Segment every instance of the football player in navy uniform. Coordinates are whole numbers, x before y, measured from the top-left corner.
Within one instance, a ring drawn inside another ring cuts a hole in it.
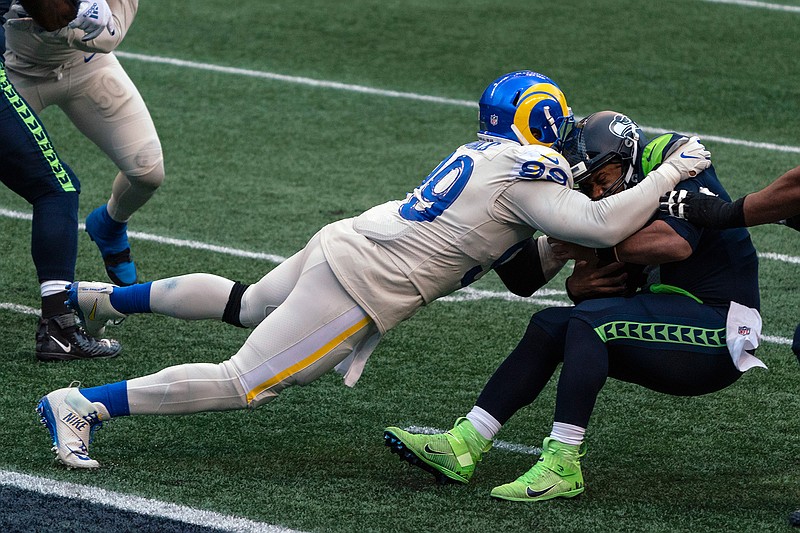
[[[74,313],[65,304],[67,297],[66,286],[73,282],[77,252],[77,216],[80,185],[74,173],[58,156],[39,118],[18,93],[7,77],[5,66],[0,58],[0,181],[29,202],[33,207],[31,251],[40,285],[41,302],[41,317],[36,335],[35,354],[40,361],[65,360],[115,356],[122,350],[118,342],[105,339],[95,339],[78,326]],[[66,25],[75,17],[75,5],[69,0],[42,0],[33,3],[35,9],[45,10],[46,22],[56,28]]]
[[[673,191],[662,197],[660,208],[664,213],[686,219],[699,226],[719,229],[739,227],[748,227],[762,224],[779,223],[800,231],[800,165],[788,171],[768,186],[758,191],[744,196],[733,202],[729,202],[717,196],[683,191]],[[794,333],[792,348],[800,363],[800,323]],[[800,527],[800,509],[790,515],[790,523],[796,527]]]
[[[550,437],[545,437],[539,462],[515,481],[492,489],[492,497],[516,501],[537,501],[560,497],[573,497],[585,491],[580,461],[586,450],[584,435],[598,395],[608,376],[672,395],[699,395],[717,391],[735,382],[747,368],[764,365],[748,351],[755,347],[760,329],[757,255],[746,229],[706,230],[674,217],[659,215],[630,237],[611,248],[586,248],[550,238],[556,258],[579,260],[576,270],[567,282],[568,292],[578,303],[573,307],[548,308],[533,315],[523,339],[496,371],[479,396],[474,408],[447,433],[431,435],[414,434],[395,427],[385,429],[385,443],[404,459],[433,473],[440,479],[466,483],[502,425],[521,408],[533,402],[562,362],[557,391],[555,418]],[[586,117],[565,138],[562,151],[570,163],[576,185],[595,201],[645,184],[680,136],[666,133],[647,143],[639,127],[625,115],[606,110]],[[537,259],[520,255],[497,272],[522,294],[531,294],[542,280],[524,277]],[[682,182],[678,188],[691,191],[707,189],[724,198],[728,197],[711,166],[695,178]],[[650,272],[647,286],[631,295],[631,280],[639,281],[642,269],[626,265],[661,265]]]
[[[629,236],[657,211],[658,198],[680,182],[710,166],[709,154],[696,138],[685,140],[641,186],[594,203],[573,188],[569,164],[551,145],[559,140],[559,131],[573,122],[564,94],[549,78],[529,70],[504,75],[487,88],[480,102],[480,129],[478,138],[454,150],[406,198],[377,205],[358,216],[327,224],[301,250],[250,286],[210,274],[199,273],[125,287],[83,282],[72,285],[71,299],[92,331],[99,331],[108,319],[139,312],[153,312],[188,319],[216,319],[255,329],[237,353],[221,364],[192,363],[170,367],[151,375],[96,387],[57,389],[41,399],[38,409],[53,438],[58,459],[71,467],[94,468],[99,464],[88,456],[90,427],[109,417],[139,414],[188,414],[203,411],[254,408],[275,398],[286,387],[306,384],[335,367],[344,373],[345,384],[353,386],[382,335],[426,304],[467,285],[512,257],[524,246],[548,245],[531,239],[536,230],[591,246],[610,246]],[[78,431],[67,423],[77,417],[88,422]],[[545,264],[562,264],[551,258]]]

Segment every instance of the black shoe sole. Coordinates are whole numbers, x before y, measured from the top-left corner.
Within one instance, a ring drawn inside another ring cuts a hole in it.
[[[454,484],[462,484],[459,480],[452,479],[428,464],[409,449],[405,445],[398,437],[389,431],[384,431],[384,444],[390,448],[390,452],[398,455],[400,459],[408,463],[413,466],[420,468],[430,473],[436,478],[436,482],[441,485]]]
[[[64,352],[56,353],[36,352],[35,355],[37,360],[41,362],[69,361],[78,360],[107,359],[117,357],[121,352],[121,350],[111,355],[83,356],[74,354],[62,353]]]

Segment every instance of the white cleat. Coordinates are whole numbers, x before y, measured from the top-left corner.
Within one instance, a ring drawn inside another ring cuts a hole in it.
[[[103,337],[106,325],[110,322],[118,325],[127,315],[119,312],[113,307],[110,301],[110,294],[118,287],[110,283],[96,282],[74,282],[68,286],[68,298],[67,303],[69,307],[76,311],[86,332],[90,335],[97,338]]]
[[[40,421],[50,432],[56,457],[58,461],[71,468],[94,469],[100,466],[98,462],[90,458],[88,454],[88,446],[91,441],[92,434],[101,424],[96,406],[82,395],[77,387],[69,387],[56,390],[43,397],[39,402],[36,409],[40,417]]]

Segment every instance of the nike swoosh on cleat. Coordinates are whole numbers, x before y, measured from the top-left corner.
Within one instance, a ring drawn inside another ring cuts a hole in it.
[[[444,452],[433,450],[429,447],[429,444],[426,444],[423,449],[426,453],[434,455],[451,455],[447,452]]]
[[[81,460],[88,461],[92,459],[84,452],[82,450],[76,451],[69,447],[70,446],[65,446],[65,447],[70,453],[71,454]]]
[[[541,496],[545,494],[558,485],[556,484],[553,485],[543,490],[539,491],[532,490],[530,487],[526,487],[526,492],[527,496],[533,498]]]
[[[60,346],[65,352],[69,353],[71,350],[71,345],[70,343],[64,344],[57,339],[51,335],[50,338]]]
[[[84,62],[87,63],[96,55],[96,53],[92,53],[92,54],[88,56],[84,56]]]
[[[88,313],[88,318],[89,320],[93,320],[95,319],[98,301],[96,298],[95,301],[91,310],[89,314]]]

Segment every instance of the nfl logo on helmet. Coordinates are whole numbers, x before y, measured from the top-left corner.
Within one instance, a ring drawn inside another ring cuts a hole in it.
[[[492,126],[496,126],[498,123],[499,118],[498,115],[494,114],[493,113],[490,117],[490,123]]]

